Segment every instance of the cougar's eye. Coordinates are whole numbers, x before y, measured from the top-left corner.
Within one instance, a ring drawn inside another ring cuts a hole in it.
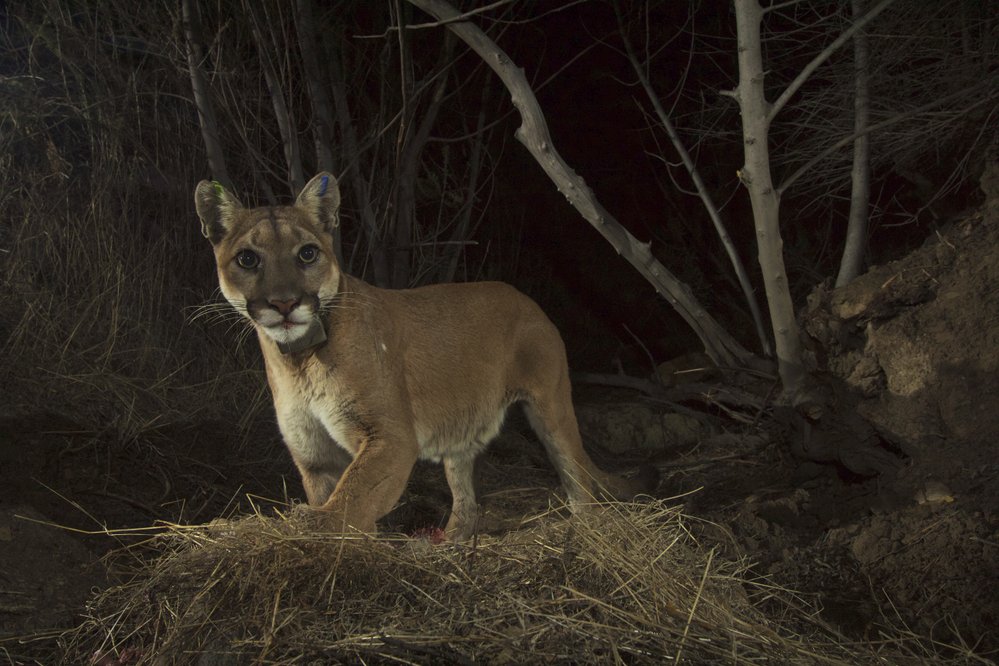
[[[259,256],[254,252],[250,250],[242,250],[236,255],[235,259],[238,266],[244,269],[250,270],[256,268],[260,262]]]
[[[305,245],[299,250],[298,255],[299,260],[304,264],[310,264],[316,261],[319,255],[319,248],[314,245]]]

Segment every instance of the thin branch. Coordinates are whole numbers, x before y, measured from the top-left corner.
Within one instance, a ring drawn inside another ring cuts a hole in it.
[[[293,124],[279,74],[269,54],[278,52],[278,45],[263,32],[263,24],[268,24],[273,29],[271,21],[260,15],[261,9],[254,10],[255,4],[251,2],[246,5],[251,21],[251,33],[256,44],[268,91],[270,95],[278,128],[282,138],[282,144],[287,168],[288,180],[291,192],[298,192],[305,186],[305,180],[297,132]]]
[[[764,14],[775,11],[778,11],[788,7],[800,4],[806,0],[788,0],[788,1],[765,7],[762,10]]]
[[[782,196],[789,187],[816,164],[841,148],[850,144],[859,137],[865,134],[869,134],[889,127],[909,118],[934,108],[975,93],[980,89],[989,85],[991,81],[984,81],[980,84],[968,89],[961,90],[906,112],[899,114],[874,125],[869,125],[865,130],[856,132],[839,140],[795,170],[793,174],[783,181],[777,189],[778,194]],[[964,114],[983,104],[991,101],[999,96],[999,90],[966,108]]]
[[[227,170],[225,158],[221,143],[209,85],[202,67],[200,24],[197,6],[193,0],[183,0],[182,5],[183,24],[187,49],[187,60],[194,98],[210,170],[213,178],[227,188],[232,188],[232,183]]]
[[[426,23],[406,25],[404,29],[411,30],[444,27],[452,23],[465,21],[476,15],[485,13],[505,5],[513,4],[515,0],[500,0],[489,5],[470,10],[452,18],[445,20]],[[587,3],[592,0],[573,0],[565,4],[532,17],[529,21],[533,22],[551,14],[564,11],[574,6]],[[358,38],[368,39],[385,37],[394,30],[398,30],[399,26],[391,26],[382,33],[375,35],[357,35]],[[511,24],[523,24],[527,21],[502,21]]]
[[[881,0],[878,4],[869,10],[865,16],[855,22],[835,40],[807,64],[798,75],[770,107],[767,117],[767,123],[769,124],[820,65],[821,65],[859,30],[872,20],[896,0]]]
[[[851,193],[846,238],[839,268],[835,283],[836,287],[845,286],[859,274],[865,253],[867,240],[870,198],[870,135],[864,133],[854,141],[853,165],[851,172]],[[857,132],[863,132],[869,123],[870,109],[869,79],[870,72],[868,35],[866,31],[858,31],[854,40],[854,124]],[[864,0],[851,0],[852,12],[855,17],[863,11]]]
[[[438,21],[427,23],[405,25],[406,30],[433,28],[445,26],[450,23],[464,21],[473,16],[491,11],[494,9],[513,3],[515,0],[497,0],[499,1],[474,9],[470,10],[452,18],[442,21]],[[380,34],[359,35],[355,35],[356,38],[363,39],[381,39],[387,37],[391,32],[400,30],[400,25],[392,25]]]
[[[659,120],[666,131],[672,144],[679,155],[696,188],[698,194],[710,218],[730,260],[749,308],[764,355],[771,356],[772,352],[768,336],[765,330],[761,313],[754,291],[737,250],[721,218],[717,208],[698,170],[651,84],[646,73],[646,69],[638,60],[627,34],[620,12],[616,11],[618,25],[626,56],[648,97]]]

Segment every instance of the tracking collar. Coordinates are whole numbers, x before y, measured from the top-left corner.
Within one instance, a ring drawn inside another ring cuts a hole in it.
[[[304,335],[290,342],[285,343],[281,342],[276,343],[281,353],[285,355],[300,352],[324,343],[327,339],[325,328],[318,315],[312,318],[308,329]]]

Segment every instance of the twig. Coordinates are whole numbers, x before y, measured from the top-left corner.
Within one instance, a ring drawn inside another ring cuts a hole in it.
[[[674,662],[678,664],[680,661],[686,639],[689,633],[690,627],[694,617],[695,612],[704,590],[704,586],[711,568],[712,563],[715,550],[713,548],[708,551],[708,558],[703,570],[699,586],[692,603],[690,611],[682,633],[675,657]]]

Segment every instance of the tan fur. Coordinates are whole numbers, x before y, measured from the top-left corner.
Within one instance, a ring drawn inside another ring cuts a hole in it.
[[[571,504],[577,507],[590,501],[602,490],[623,499],[648,490],[649,480],[630,481],[599,471],[583,450],[572,405],[564,346],[556,328],[533,301],[506,284],[495,282],[439,285],[405,290],[381,290],[342,273],[336,263],[329,231],[336,225],[339,194],[335,178],[319,174],[307,185],[293,207],[244,209],[232,194],[209,182],[200,183],[195,198],[205,233],[213,242],[222,292],[256,326],[281,433],[301,475],[309,504],[328,511],[334,527],[376,532],[375,522],[397,504],[418,457],[443,462],[454,501],[447,531],[452,539],[466,538],[475,531],[477,505],[473,485],[473,461],[499,431],[508,406],[521,401],[561,478]],[[318,313],[328,340],[303,350],[282,354],[277,343],[300,338],[312,313]],[[237,256],[250,249],[260,260],[253,270],[238,266]],[[303,245],[318,247],[318,259],[306,265],[297,257]]]

